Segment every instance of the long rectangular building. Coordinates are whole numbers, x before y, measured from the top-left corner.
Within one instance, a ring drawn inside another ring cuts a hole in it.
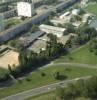
[[[41,31],[35,31],[37,32],[33,33],[29,36],[23,38],[21,42],[20,40],[20,44],[23,46],[21,47],[25,47],[23,48],[27,47],[36,40],[41,36],[45,34],[45,32]]]
[[[62,37],[64,34],[66,30],[65,28],[62,28],[48,25],[43,24],[39,26],[40,30],[41,30],[47,33],[51,33],[57,36],[58,37]]]

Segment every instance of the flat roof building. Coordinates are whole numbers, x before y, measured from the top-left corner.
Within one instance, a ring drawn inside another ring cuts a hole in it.
[[[36,32],[31,34],[31,35],[24,37],[21,38],[23,39],[20,39],[20,42],[21,46],[26,47],[27,47],[41,36],[45,34],[43,31],[36,31]]]
[[[54,24],[55,25],[64,24],[70,22],[70,17],[66,17],[65,19],[60,19],[58,18],[50,20],[50,22]]]
[[[64,20],[58,20],[60,19],[56,20],[58,19],[53,19],[49,21],[55,25],[62,24],[66,23],[65,22]]]
[[[52,26],[43,24],[39,26],[40,30],[41,30],[47,33],[51,33],[57,36],[57,37],[61,37],[65,34],[63,33],[67,30],[64,28],[63,28]]]
[[[59,17],[60,19],[64,19],[66,15],[67,16],[70,15],[70,11],[66,12],[60,16]]]
[[[31,17],[35,14],[34,5],[33,3],[25,2],[18,2],[17,4],[17,8],[18,16]]]

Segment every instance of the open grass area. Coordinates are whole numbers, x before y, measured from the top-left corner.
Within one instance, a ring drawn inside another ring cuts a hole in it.
[[[85,8],[86,11],[90,13],[93,13],[96,17],[97,19],[97,3],[93,4],[90,4],[86,7]]]
[[[56,60],[55,62],[59,63],[60,62],[72,62],[77,63],[90,64],[97,65],[97,55],[96,55],[93,53],[89,51],[88,46],[89,45],[86,45],[84,46],[78,50],[66,56],[63,56]]]
[[[62,81],[62,80],[56,80],[55,77],[55,73],[57,72],[61,73],[60,74],[63,78],[63,80],[70,79],[76,78],[79,77],[91,75],[95,75],[97,74],[97,70],[96,69],[77,67],[74,66],[70,67],[68,65],[68,67],[60,65],[61,66],[53,66],[38,70],[34,72],[21,81],[20,82],[16,82],[13,86],[0,90],[0,98],[10,95],[23,91],[27,91],[26,90],[38,87],[49,84],[57,82]],[[42,73],[44,73],[46,74],[42,76]]]

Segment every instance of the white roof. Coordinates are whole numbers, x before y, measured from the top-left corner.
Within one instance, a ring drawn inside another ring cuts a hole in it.
[[[66,12],[60,16],[58,17],[63,18],[66,16],[70,14],[69,10],[68,12]]]
[[[52,30],[59,31],[65,32],[64,31],[67,29],[58,27],[48,25],[42,24],[38,27],[48,29]]]
[[[77,14],[81,11],[78,9],[73,9],[72,12],[72,14]]]
[[[65,22],[65,20],[58,20],[60,19],[56,20],[57,19],[53,20],[55,19],[49,21],[52,21],[50,22],[56,23],[60,23],[64,24]]]

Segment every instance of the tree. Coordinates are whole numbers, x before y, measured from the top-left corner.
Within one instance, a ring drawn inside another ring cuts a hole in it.
[[[87,93],[88,97],[95,99],[96,97],[97,99],[97,76],[94,76],[92,77],[88,80],[86,82],[86,87],[88,91],[88,95]]]
[[[75,40],[74,42],[75,36],[70,36],[70,37],[67,41],[65,45],[67,48],[72,48],[74,44]]]
[[[69,100],[74,100],[74,98],[78,96],[78,93],[75,87],[75,84],[71,83],[67,84],[69,85],[64,89],[64,99]]]
[[[93,39],[89,44],[89,51],[91,52],[95,52],[93,53],[97,55],[97,39]]]
[[[75,33],[75,28],[71,23],[68,23],[64,24],[64,26],[67,30],[67,33]]]
[[[59,100],[63,100],[64,98],[64,89],[60,87],[57,87],[55,92],[56,94],[56,98]]]
[[[85,98],[89,98],[89,100],[96,100],[97,98],[97,76],[94,76],[90,78],[85,80],[78,80],[77,82],[71,83],[70,83],[64,88],[57,87],[56,92],[56,96],[58,100],[77,100],[77,98],[81,97]],[[81,100],[83,100],[82,98]]]
[[[10,72],[11,75],[13,72],[13,71],[10,65],[8,63],[8,69]]]
[[[30,30],[31,30],[32,33],[36,31],[37,29],[38,31],[38,26],[33,24]]]
[[[85,24],[85,25],[82,26],[78,28],[79,29],[75,32],[79,34],[78,35],[76,39],[76,43],[80,45],[82,45],[88,42],[88,41],[96,36],[97,36],[97,32],[96,29],[90,27]]]
[[[77,91],[79,97],[86,97],[87,99],[87,95],[88,91],[86,87],[86,81],[85,81],[81,79],[80,80],[79,79],[75,85],[75,87]],[[83,90],[84,90],[84,91],[83,92]]]
[[[20,53],[18,58],[19,60],[19,64],[22,66],[26,66],[27,64],[28,58],[27,57],[27,53],[23,51],[21,52]]]

